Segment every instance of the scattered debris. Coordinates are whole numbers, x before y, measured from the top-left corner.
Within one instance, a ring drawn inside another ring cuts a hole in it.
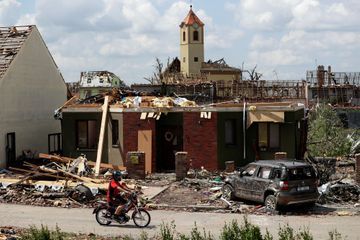
[[[352,205],[356,203],[359,203],[360,199],[360,187],[356,184],[351,181],[348,181],[348,182],[344,179],[345,180],[341,180],[333,182],[329,182],[319,187],[319,191],[321,194],[319,201],[321,203],[335,203],[350,204]]]

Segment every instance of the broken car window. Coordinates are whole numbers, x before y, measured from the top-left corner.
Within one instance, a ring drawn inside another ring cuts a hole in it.
[[[259,178],[268,179],[270,175],[271,169],[270,167],[261,167],[259,171],[258,176]]]
[[[256,166],[252,165],[248,166],[242,173],[243,176],[253,176],[254,172],[255,174]]]

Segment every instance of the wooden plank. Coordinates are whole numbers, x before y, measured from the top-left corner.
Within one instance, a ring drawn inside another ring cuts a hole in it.
[[[52,155],[41,153],[39,154],[39,158],[42,158],[51,160],[56,162],[63,163],[67,164],[75,160],[74,158],[65,157],[61,157],[56,155]],[[100,166],[100,168],[106,169],[121,170],[126,170],[126,167],[122,166],[105,163],[101,163]],[[87,164],[92,167],[94,167],[96,163],[92,161],[88,161]]]
[[[98,146],[96,163],[95,168],[95,176],[99,176],[101,161],[103,149],[103,145],[105,133],[106,121],[107,117],[108,109],[109,96],[105,96],[104,103],[102,109],[103,110],[101,124],[99,138]]]
[[[69,179],[67,178],[62,176],[58,176],[53,174],[46,173],[42,173],[34,170],[27,170],[13,167],[9,167],[10,170],[12,170],[20,172],[26,173],[28,174],[23,177],[30,177],[30,178],[35,176],[35,175],[37,176],[43,176],[52,177],[60,179]],[[30,175],[33,174],[34,174],[34,175]]]

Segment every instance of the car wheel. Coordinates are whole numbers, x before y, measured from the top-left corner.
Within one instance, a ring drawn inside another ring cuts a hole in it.
[[[268,195],[265,200],[265,203],[264,204],[266,209],[272,211],[274,211],[278,209],[276,197],[273,195]]]
[[[234,188],[229,184],[225,184],[222,189],[222,197],[227,200],[230,201],[228,200],[233,200],[234,198]]]

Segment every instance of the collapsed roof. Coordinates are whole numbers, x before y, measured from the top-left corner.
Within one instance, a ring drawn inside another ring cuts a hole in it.
[[[19,51],[31,32],[33,25],[27,26],[18,26],[4,27],[0,27],[0,79],[1,79],[9,67],[11,63],[16,56]]]

